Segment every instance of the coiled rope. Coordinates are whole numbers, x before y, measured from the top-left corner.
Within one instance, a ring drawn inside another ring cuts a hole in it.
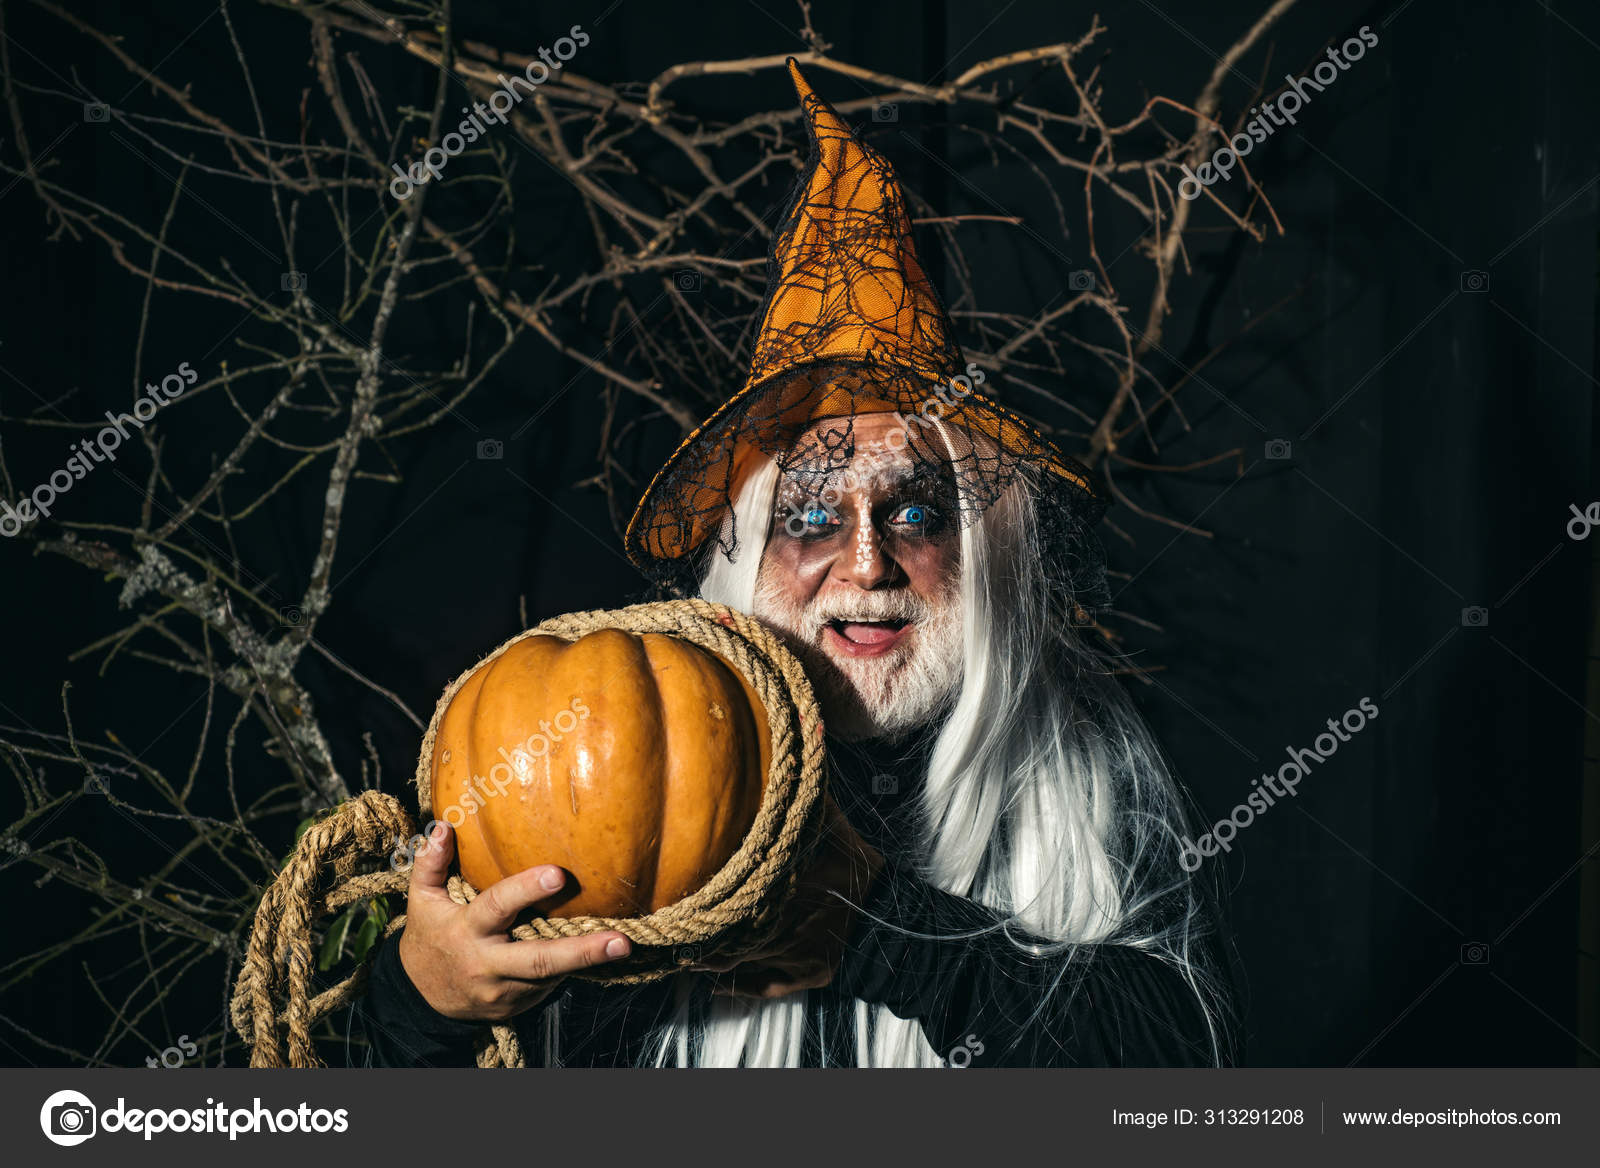
[[[711,651],[743,675],[766,708],[771,738],[771,764],[757,816],[736,854],[699,890],[644,917],[533,918],[511,930],[517,940],[571,936],[606,930],[622,932],[634,943],[629,957],[569,975],[603,984],[640,984],[668,976],[680,963],[677,946],[695,946],[697,961],[710,954],[733,956],[755,951],[769,940],[779,912],[819,840],[824,774],[823,729],[815,695],[798,661],[767,628],[743,613],[702,600],[677,600],[558,616],[511,639],[457,678],[440,698],[422,743],[415,780],[419,806],[429,815],[434,738],[451,698],[476,671],[525,637],[553,635],[570,641],[602,629],[669,634]],[[263,895],[230,1006],[234,1026],[252,1047],[252,1067],[320,1067],[310,1031],[321,1018],[354,1000],[363,990],[372,955],[350,977],[312,996],[316,922],[363,899],[407,890],[408,873],[391,870],[385,862],[396,840],[411,839],[417,823],[395,797],[366,790],[306,829],[288,863]],[[478,1044],[479,1067],[521,1067],[525,1061],[513,1027],[503,1024],[491,1027]],[[469,904],[479,891],[454,874],[447,887],[456,903]],[[388,923],[386,939],[404,927],[403,913]]]

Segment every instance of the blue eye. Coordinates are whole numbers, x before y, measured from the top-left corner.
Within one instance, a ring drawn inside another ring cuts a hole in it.
[[[892,524],[928,530],[937,526],[940,516],[936,508],[925,504],[909,503],[898,506],[889,519]]]
[[[824,505],[813,501],[804,506],[790,505],[781,509],[776,517],[776,521],[788,535],[794,538],[815,538],[829,534],[841,525],[839,517]]]

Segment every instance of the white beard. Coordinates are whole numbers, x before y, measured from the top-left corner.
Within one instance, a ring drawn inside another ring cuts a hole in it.
[[[952,699],[963,672],[961,604],[954,586],[932,602],[904,588],[887,591],[856,591],[819,596],[801,607],[790,601],[763,566],[758,577],[753,615],[780,632],[802,663],[817,692],[828,731],[845,740],[894,738],[928,722]],[[830,621],[843,618],[867,621],[908,620],[915,626],[899,644],[880,657],[854,658],[829,652],[823,637]]]

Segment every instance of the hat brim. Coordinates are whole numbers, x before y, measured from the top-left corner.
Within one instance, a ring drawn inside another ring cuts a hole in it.
[[[1065,454],[1021,417],[974,390],[965,390],[926,370],[898,369],[886,374],[870,353],[836,356],[779,372],[741,389],[687,436],[653,478],[628,524],[624,545],[631,561],[651,575],[660,564],[678,562],[698,551],[719,530],[723,516],[748,475],[766,458],[788,449],[821,419],[892,411],[902,415],[908,431],[941,423],[945,431],[965,431],[971,448],[988,447],[986,457],[1007,468],[1030,465],[1099,504],[1105,499],[1087,468]],[[870,389],[843,389],[827,371],[855,366]]]

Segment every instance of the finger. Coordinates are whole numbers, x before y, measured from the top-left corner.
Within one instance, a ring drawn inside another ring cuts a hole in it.
[[[819,975],[811,975],[795,979],[783,978],[772,978],[753,991],[752,996],[759,999],[774,999],[809,990],[821,988],[828,984],[828,979]]]
[[[491,959],[495,972],[506,978],[534,981],[562,976],[617,960],[631,952],[631,944],[626,936],[614,931],[550,940],[533,940],[513,942],[498,948]]]
[[[449,866],[454,856],[453,830],[445,822],[436,822],[426,843],[414,853],[409,882],[409,893],[425,890],[444,889],[447,883]]]
[[[468,906],[467,919],[473,930],[485,936],[508,931],[517,916],[525,909],[559,891],[565,884],[566,874],[559,866],[541,865],[509,876],[486,889]]]
[[[822,988],[832,980],[830,971],[812,962],[793,963],[743,967],[713,980],[713,995],[744,999],[773,999],[804,990]]]
[[[754,963],[776,955],[781,951],[775,949],[765,949],[735,957],[715,957],[688,967],[690,972],[708,972],[716,974],[725,974],[744,964]]]
[[[770,993],[770,982],[769,986],[759,991],[749,988],[722,985],[714,986],[712,990],[713,996],[738,1001],[758,1001],[768,997],[781,996],[785,991],[780,991],[776,994]]]
[[[740,999],[748,999],[760,997],[760,990],[772,980],[772,970],[761,966],[747,965],[713,979],[713,995]]]
[[[853,827],[842,809],[830,794],[825,802],[824,813],[824,820],[829,834],[837,836],[846,837],[854,833]]]

